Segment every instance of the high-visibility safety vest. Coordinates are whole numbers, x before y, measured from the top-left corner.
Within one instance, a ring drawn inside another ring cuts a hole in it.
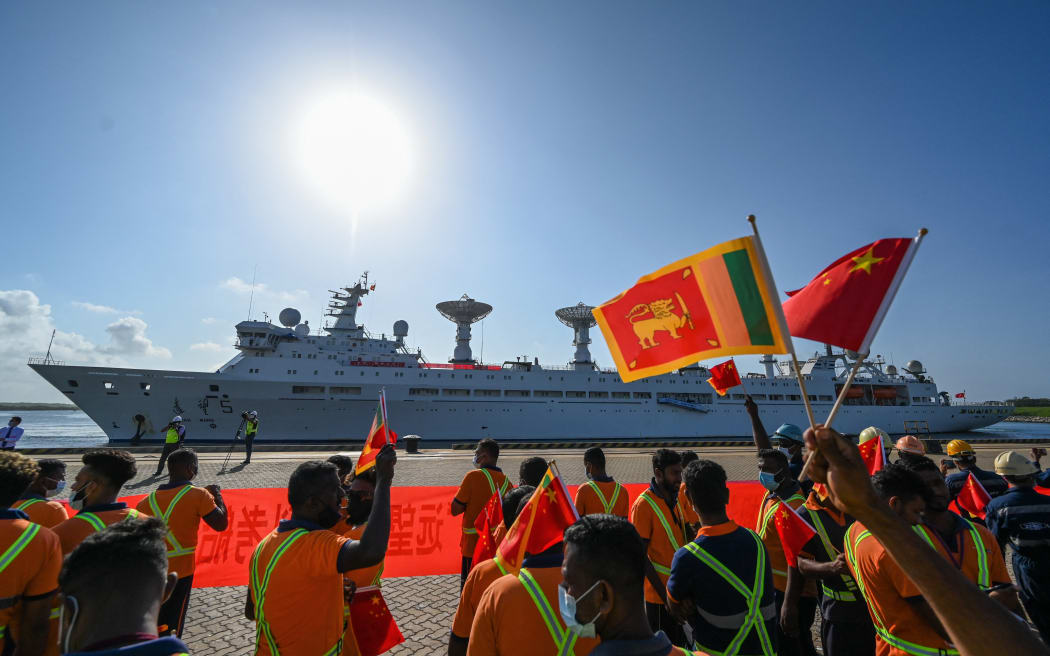
[[[822,580],[821,585],[822,593],[827,597],[837,601],[850,602],[858,601],[854,593],[858,588],[852,576],[843,573],[840,577],[846,590],[838,590],[828,587]],[[819,513],[807,506],[806,509],[812,521],[814,527],[820,539],[828,559],[833,562],[839,553],[831,543],[825,527]]]
[[[166,538],[171,548],[166,552],[169,559],[175,557],[192,554],[196,551],[196,546],[188,547],[182,547],[170,529],[169,523],[172,512],[177,504],[189,491],[193,489],[192,485],[188,484],[183,486],[171,501],[166,510],[162,512],[157,501],[157,491],[155,490],[148,495],[148,502],[154,517],[162,520],[166,526],[167,532]]]
[[[507,489],[509,486],[509,480],[505,478],[502,484],[498,488],[491,474],[484,468],[478,469],[483,473],[486,478],[490,488],[490,499],[492,494],[497,494],[497,488],[501,498],[506,494]],[[473,535],[478,533],[477,529],[473,527],[463,527],[463,534]]]
[[[167,443],[175,443],[179,442],[180,438],[179,433],[176,428],[172,427],[167,430],[165,441]]]
[[[977,557],[978,569],[978,579],[977,584],[980,589],[987,590],[991,587],[990,580],[990,573],[988,565],[988,557],[987,550],[981,537],[974,524],[968,520],[961,518],[967,525],[967,529]],[[922,538],[937,552],[937,548],[931,537],[930,531],[934,530],[924,525],[917,525],[912,528]]]
[[[76,518],[85,521],[91,525],[97,533],[98,532],[104,530],[108,525],[94,513],[88,512],[81,512],[74,516]],[[130,509],[129,512],[122,521],[138,517],[140,513],[134,509]]]
[[[755,532],[764,540],[767,534],[770,521],[774,515],[777,508],[777,504],[769,504],[769,507],[763,514],[761,506],[756,525]],[[797,493],[786,499],[781,501],[788,505],[793,501],[805,502],[805,498],[801,494]],[[787,571],[772,569],[773,574],[776,576],[787,577]],[[763,499],[763,505],[768,497],[768,496]]]
[[[559,613],[556,613],[549,603],[538,583],[527,569],[523,567],[518,574],[518,579],[529,595],[541,616],[555,645],[556,653],[560,656],[566,656],[574,653],[574,647],[578,636],[565,627]]]
[[[37,524],[33,523],[29,523],[19,536],[0,556],[0,576],[7,568],[22,552],[29,544],[38,533],[41,527]],[[0,626],[0,639],[4,638],[7,626]]]
[[[250,584],[254,600],[256,623],[256,647],[254,653],[258,653],[258,648],[264,639],[272,656],[280,656],[279,649],[268,622],[265,617],[265,601],[267,588],[275,566],[287,550],[297,541],[310,531],[300,528],[293,530],[277,548],[271,556],[263,572],[259,572],[259,565],[260,555],[272,536],[264,539],[257,547],[252,557],[250,565]],[[319,656],[337,656],[342,650],[342,633],[336,645]]]
[[[874,624],[877,636],[891,646],[913,656],[958,656],[959,652],[955,649],[925,646],[907,641],[889,632],[883,620],[879,616],[861,577],[857,577],[855,581],[860,592],[866,601]],[[856,548],[866,539],[874,539],[869,530],[859,532],[854,541],[850,541],[847,536],[845,543],[846,556],[854,572],[858,570],[855,552]]]
[[[33,498],[25,500],[21,503],[15,506],[14,509],[18,510],[23,511],[29,507],[38,503],[43,503],[46,501],[43,499]]]
[[[246,421],[245,426],[245,433],[246,437],[254,437],[258,430],[258,422]]]
[[[594,492],[603,506],[606,514],[611,514],[624,487],[620,484],[616,482],[611,500],[607,500],[598,485],[593,481],[589,481],[585,484],[590,487]]]
[[[647,489],[642,492],[640,496],[650,507],[661,524],[672,547],[672,551],[676,552],[681,546],[668,520],[665,516],[657,500],[653,498],[651,489]],[[654,562],[650,557],[650,561],[657,572],[669,576],[671,572],[670,563],[665,564]],[[685,528],[680,523],[676,523],[682,531],[682,535],[685,536]]]

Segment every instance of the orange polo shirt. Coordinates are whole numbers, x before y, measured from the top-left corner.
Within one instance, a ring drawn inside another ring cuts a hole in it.
[[[505,575],[493,582],[483,594],[471,627],[467,655],[472,656],[517,656],[521,654],[558,654],[555,643],[539,609],[516,575]],[[562,582],[560,554],[526,559],[524,565],[536,580],[551,611],[554,621],[562,632],[567,631],[559,613],[558,587]],[[578,638],[571,653],[581,656],[589,654],[599,642],[596,638]],[[546,566],[530,566],[530,560]]]
[[[629,513],[630,503],[628,491],[620,484],[610,478],[608,481],[589,481],[579,486],[575,499],[575,505],[580,516],[607,513],[626,518]],[[610,509],[606,509],[606,502],[611,504]],[[601,495],[596,492],[595,487],[599,490]]]
[[[98,530],[94,524],[84,517],[93,516],[98,518],[105,527],[126,519],[129,515],[138,516],[138,511],[129,508],[122,502],[84,508],[79,513],[59,524],[53,529],[61,541],[63,555],[67,555],[86,538]]]
[[[952,539],[946,545],[935,529],[925,525],[919,525],[919,529],[924,532],[940,554],[956,566],[964,576],[977,585],[979,580],[979,572],[977,552],[968,528],[960,526]],[[985,526],[974,524],[986,551],[990,585],[1002,584],[1011,582],[999,544],[993,535]],[[953,547],[950,552],[945,546]],[[961,541],[961,555],[959,547]]]
[[[788,566],[779,535],[774,524],[773,519],[777,498],[774,494],[769,493],[763,500],[757,520],[755,532],[758,534],[766,548],[773,574],[774,587],[782,593],[786,590]],[[800,490],[783,502],[796,511],[806,503]],[[816,597],[817,592],[815,580],[806,579],[800,596],[809,597]]]
[[[685,483],[683,482],[680,488],[678,498],[678,505],[682,513],[684,521],[688,524],[696,525],[701,522],[697,513],[693,508],[687,496]]]
[[[325,654],[342,639],[346,622],[344,610],[343,577],[337,570],[338,553],[348,538],[304,522],[283,519],[278,528],[265,537],[256,548],[249,569],[254,565],[256,575],[261,578],[278,548],[295,534],[294,528],[304,528],[308,531],[288,546],[272,569],[261,607],[254,586],[248,585],[257,618],[261,615],[267,623],[281,654]],[[267,642],[264,638],[257,640],[255,656],[272,656]]]
[[[59,540],[52,530],[39,525],[30,540],[25,532],[36,525],[22,517],[22,513],[10,509],[0,510],[0,554],[4,553],[26,535],[24,548],[7,566],[0,577],[0,599],[9,599],[13,604],[0,609],[0,627],[6,627],[5,636],[13,630],[12,619],[20,609],[19,601],[23,599],[35,600],[50,596],[58,589],[58,577],[62,564],[62,553]],[[1,652],[7,637],[0,639]]]
[[[29,521],[39,524],[47,528],[53,528],[70,517],[65,507],[61,502],[51,501],[39,496],[34,495],[21,498],[12,507],[25,513],[29,516]]]
[[[494,581],[504,576],[504,572],[497,563],[495,559],[490,559],[474,566],[467,578],[463,588],[453,622],[452,633],[461,638],[469,638],[473,621],[482,596]]]
[[[175,497],[186,487],[191,487],[179,500],[171,511],[166,523],[180,546],[185,549],[195,548],[198,542],[198,533],[201,519],[217,508],[212,494],[205,488],[193,486],[188,482],[180,482],[170,486],[166,485],[157,489],[155,493],[156,503],[161,513],[167,513]],[[191,553],[179,556],[169,556],[168,572],[177,572],[180,578],[192,575],[195,570],[195,554]],[[148,495],[137,504],[136,508],[139,512],[152,516],[154,512]],[[170,552],[175,547],[167,541],[167,548]]]
[[[668,573],[657,571],[660,581],[666,586],[672,561],[677,550],[686,543],[685,530],[679,508],[672,512],[664,500],[649,488],[637,497],[631,509],[631,522],[644,540],[648,540],[647,556],[654,564],[667,569]],[[645,584],[645,601],[656,604],[663,604],[662,598],[646,577]],[[646,501],[646,497],[653,499],[673,534],[673,542],[650,504]]]
[[[921,592],[872,534],[857,543],[857,537],[867,529],[859,522],[855,522],[846,533],[847,544],[852,545],[856,567],[849,561],[849,567],[854,579],[861,584],[873,621],[877,624],[881,621],[889,633],[900,639],[932,649],[948,649],[948,643],[914,611],[906,599],[923,596]],[[891,646],[876,635],[876,656],[908,656],[906,652]]]
[[[461,554],[465,557],[472,557],[478,539],[474,527],[474,522],[486,504],[495,492],[501,492],[501,496],[507,492],[511,487],[502,471],[497,468],[485,468],[485,472],[480,469],[472,470],[465,475],[454,499],[467,506],[462,516]],[[490,474],[492,481],[491,486],[484,472]]]

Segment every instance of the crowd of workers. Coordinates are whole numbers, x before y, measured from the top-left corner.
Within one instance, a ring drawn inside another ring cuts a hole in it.
[[[510,572],[498,558],[474,563],[475,520],[496,493],[502,501],[502,538],[542,483],[548,464],[538,456],[522,462],[516,487],[499,467],[499,444],[483,439],[451,505],[451,514],[462,517],[460,598],[448,640],[449,655],[571,654],[676,656],[681,654],[808,655],[817,653],[812,631],[819,612],[821,651],[827,655],[1045,654],[1050,636],[1050,500],[1034,488],[1047,481],[1037,462],[1011,450],[997,456],[994,473],[978,469],[973,448],[958,439],[948,445],[949,460],[937,463],[927,457],[921,440],[903,438],[896,443],[897,459],[872,476],[854,441],[825,428],[803,431],[786,423],[768,436],[753,402],[747,402],[757,449],[757,479],[765,489],[753,531],[729,517],[730,487],[719,463],[663,448],[653,453],[651,484],[631,502],[627,490],[609,474],[601,448],[587,449],[582,460],[588,479],[574,497],[580,519],[564,532],[563,540],[538,553],[526,553],[520,568]],[[227,528],[227,512],[219,486],[196,487],[197,455],[187,448],[166,449],[167,480],[132,508],[117,500],[122,487],[138,473],[134,457],[124,450],[102,449],[87,452],[69,492],[72,518],[55,498],[65,487],[65,463],[6,451],[0,454],[0,652],[22,656],[65,654],[177,655],[189,652],[181,637],[192,586],[198,528],[202,522],[219,532]],[[255,623],[255,653],[266,656],[359,654],[347,607],[357,591],[379,583],[390,532],[390,493],[397,457],[389,444],[378,453],[374,468],[356,476],[348,456],[301,463],[287,483],[291,514],[254,548],[243,614]],[[949,508],[972,475],[992,497],[982,518],[958,514]],[[777,525],[784,521],[788,507],[814,528],[814,537],[791,557]],[[1008,544],[1013,552],[1013,582],[1002,555]],[[876,428],[859,437],[889,439]]]

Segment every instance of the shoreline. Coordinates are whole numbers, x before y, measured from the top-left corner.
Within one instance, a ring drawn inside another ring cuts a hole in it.
[[[1050,417],[1031,416],[1021,415],[1013,415],[1001,420],[1005,422],[1020,423],[1050,423]]]

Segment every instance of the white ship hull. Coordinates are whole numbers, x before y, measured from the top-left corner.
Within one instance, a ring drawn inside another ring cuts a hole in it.
[[[508,441],[655,440],[750,437],[750,426],[739,386],[729,397],[713,397],[705,376],[687,371],[624,385],[616,374],[594,370],[468,371],[363,366],[347,369],[345,377],[319,380],[313,376],[277,381],[252,380],[232,374],[33,364],[29,365],[93,419],[112,441],[127,441],[138,434],[143,440],[156,440],[173,414],[184,417],[189,443],[230,440],[239,426],[241,411],[260,411],[259,441],[302,442],[343,442],[363,440],[375,412],[380,389],[385,389],[390,426],[400,435],[418,434],[427,442],[469,441],[487,437]],[[1004,405],[948,405],[936,402],[936,392],[925,397],[934,401],[901,405],[845,405],[836,418],[836,429],[853,435],[872,424],[895,434],[910,432],[955,433],[984,427],[1004,419],[1012,409]],[[808,424],[802,401],[785,399],[799,390],[792,378],[745,378],[744,389],[758,398],[763,422],[771,432],[781,423]],[[835,378],[806,382],[818,420],[828,414],[835,394]],[[680,406],[667,401],[671,394],[710,397],[710,403],[686,402]],[[778,391],[785,400],[770,400]],[[507,398],[509,392],[529,395]],[[569,394],[583,394],[585,398],[568,398]]]

